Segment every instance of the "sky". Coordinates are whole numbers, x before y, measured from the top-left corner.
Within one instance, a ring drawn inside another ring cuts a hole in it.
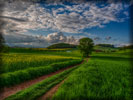
[[[55,0],[54,2],[51,0],[47,0],[44,2],[32,3],[34,2],[26,2],[23,0],[17,0],[13,2],[9,0],[5,1],[3,0],[4,7],[0,10],[3,12],[0,16],[0,18],[3,22],[0,23],[4,25],[3,28],[3,36],[5,40],[5,43],[10,46],[31,47],[46,47],[52,44],[58,43],[62,43],[78,44],[80,38],[87,37],[92,38],[95,44],[108,43],[117,46],[129,45],[130,43],[130,33],[129,35],[130,28],[129,21],[130,23],[129,8],[133,3],[132,0],[128,3],[122,2],[114,2],[109,0],[106,2],[83,2],[71,0],[71,2],[68,1],[70,0],[65,1]]]

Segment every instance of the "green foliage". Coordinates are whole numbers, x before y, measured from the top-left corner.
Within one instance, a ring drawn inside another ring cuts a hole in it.
[[[50,49],[61,48],[77,48],[77,45],[70,44],[66,43],[56,43],[58,44],[54,44],[46,48]]]
[[[67,77],[67,78],[64,83],[58,90],[52,99],[55,100],[131,100],[131,90],[132,88],[130,80],[131,78],[131,70],[130,72],[131,66],[129,60],[133,61],[133,57],[130,56],[129,50],[121,50],[123,51],[119,51],[107,53],[102,53],[104,52],[97,53],[93,52],[90,59],[89,58],[89,62],[84,63],[78,67],[74,67],[63,72],[46,79],[19,92],[5,99],[8,100],[35,100],[37,99],[44,94],[55,85],[62,81],[63,80]],[[7,54],[3,54],[6,56],[3,60],[5,64],[4,66],[9,66],[4,68],[5,72],[0,76],[0,86],[2,87],[6,87],[21,83],[28,80],[36,78],[40,76],[45,75],[63,68],[65,68],[71,65],[79,64],[82,60],[81,55],[78,50],[76,50],[70,49],[70,52],[67,52],[67,50],[56,51],[40,50],[35,50],[31,51],[18,49],[17,54],[16,51],[12,51],[14,52]],[[7,61],[9,63],[6,65]]]
[[[54,51],[48,50],[46,52],[44,48],[43,48],[32,50],[31,50],[28,48],[9,48],[11,49],[9,53],[3,53],[3,57],[2,58],[3,62],[3,66],[2,66],[0,71],[3,73],[0,76],[0,81],[1,87],[6,86],[10,86],[21,83],[27,80],[33,79],[42,75],[46,75],[47,74],[58,70],[62,68],[64,68],[71,65],[76,64],[80,62],[81,62],[80,57],[81,56],[79,52],[80,51],[75,50],[71,50],[71,52],[67,52],[63,50],[61,51]],[[52,66],[57,66],[57,68],[55,67]]]
[[[51,63],[67,61],[75,59],[76,59],[78,58],[71,57],[55,56],[47,55],[31,54],[6,54],[4,55],[3,56],[3,69],[0,71],[3,73],[12,72],[14,71],[26,69],[30,67],[34,67],[45,66],[51,64]]]
[[[80,39],[79,43],[80,41],[79,46],[79,48],[81,52],[83,55],[83,57],[88,57],[91,53],[93,49],[93,44],[94,46],[93,40],[89,38],[84,38]]]
[[[64,62],[60,62],[52,64],[48,66],[43,66],[32,68],[28,68],[23,70],[13,71],[15,72],[10,72],[2,74],[1,73],[0,79],[1,83],[0,84],[1,87],[8,86],[10,86],[24,82],[24,81],[33,79],[43,75],[50,74],[48,73],[54,72],[63,68],[67,67],[71,65],[79,64],[82,60],[83,59],[76,59],[78,60],[73,60]]]
[[[66,78],[66,75],[67,77],[69,73],[73,71],[76,67],[74,67],[65,71],[55,75],[40,82],[34,85],[30,86],[30,87],[18,92],[18,93],[15,94],[10,96],[4,100],[35,100],[39,97],[44,94],[51,88],[55,85],[62,81],[62,80]]]
[[[114,60],[115,56],[110,55],[103,57],[104,55],[104,53],[100,59],[100,55],[99,58],[91,58],[91,60],[89,60],[87,64],[84,64],[73,72],[67,79],[62,86],[61,86],[53,97],[52,100],[131,100],[131,77],[130,68],[131,70],[131,65],[129,59],[129,58],[124,57],[125,60],[118,60],[121,58],[117,57]]]
[[[110,44],[98,44],[95,46],[107,47],[114,48],[114,45]]]

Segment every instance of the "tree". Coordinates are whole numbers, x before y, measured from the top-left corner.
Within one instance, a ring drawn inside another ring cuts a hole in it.
[[[0,54],[2,52],[4,48],[4,44],[5,42],[1,32],[0,33]]]
[[[79,46],[78,46],[80,50],[83,55],[83,57],[89,57],[89,56],[91,53],[93,49],[93,44],[94,46],[93,40],[89,38],[83,38],[79,40]]]

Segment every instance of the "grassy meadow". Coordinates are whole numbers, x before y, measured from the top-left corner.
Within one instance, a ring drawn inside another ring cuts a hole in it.
[[[74,71],[67,79],[62,86],[61,86],[53,97],[53,100],[62,100],[64,97],[65,99],[64,100],[131,100],[131,66],[130,59],[126,56],[117,54],[117,56],[113,54],[99,54],[99,57],[97,54],[97,57],[92,55],[92,58],[84,65]]]
[[[117,50],[114,52],[93,52],[88,60],[85,59],[84,63],[81,64],[76,67],[71,68],[60,73],[50,77],[29,87],[14,94],[6,98],[5,100],[36,100],[43,95],[48,91],[54,86],[59,83],[63,80],[65,79],[64,83],[60,86],[56,93],[52,96],[52,100],[131,100],[132,93],[131,74],[131,60],[133,60],[133,59],[130,55],[130,50]],[[8,53],[3,53],[3,67],[1,71],[0,79],[1,83],[0,82],[1,87],[10,87],[24,82],[30,80],[35,79],[38,77],[49,74],[50,73],[55,72],[63,68],[67,68],[69,66],[78,64],[82,62],[83,60],[81,53],[76,49],[57,49],[52,50],[44,49],[27,49],[21,48],[17,49],[13,48],[14,49],[10,49]]]

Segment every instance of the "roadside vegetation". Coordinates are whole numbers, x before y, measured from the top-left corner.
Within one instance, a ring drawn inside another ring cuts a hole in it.
[[[28,100],[26,99],[31,100],[35,100],[44,94],[51,88],[66,78],[70,73],[71,72],[75,69],[79,68],[77,67],[79,66],[75,67],[69,69],[65,71],[55,75],[34,85],[30,86],[30,87],[23,90],[11,96],[10,96],[4,100]]]

